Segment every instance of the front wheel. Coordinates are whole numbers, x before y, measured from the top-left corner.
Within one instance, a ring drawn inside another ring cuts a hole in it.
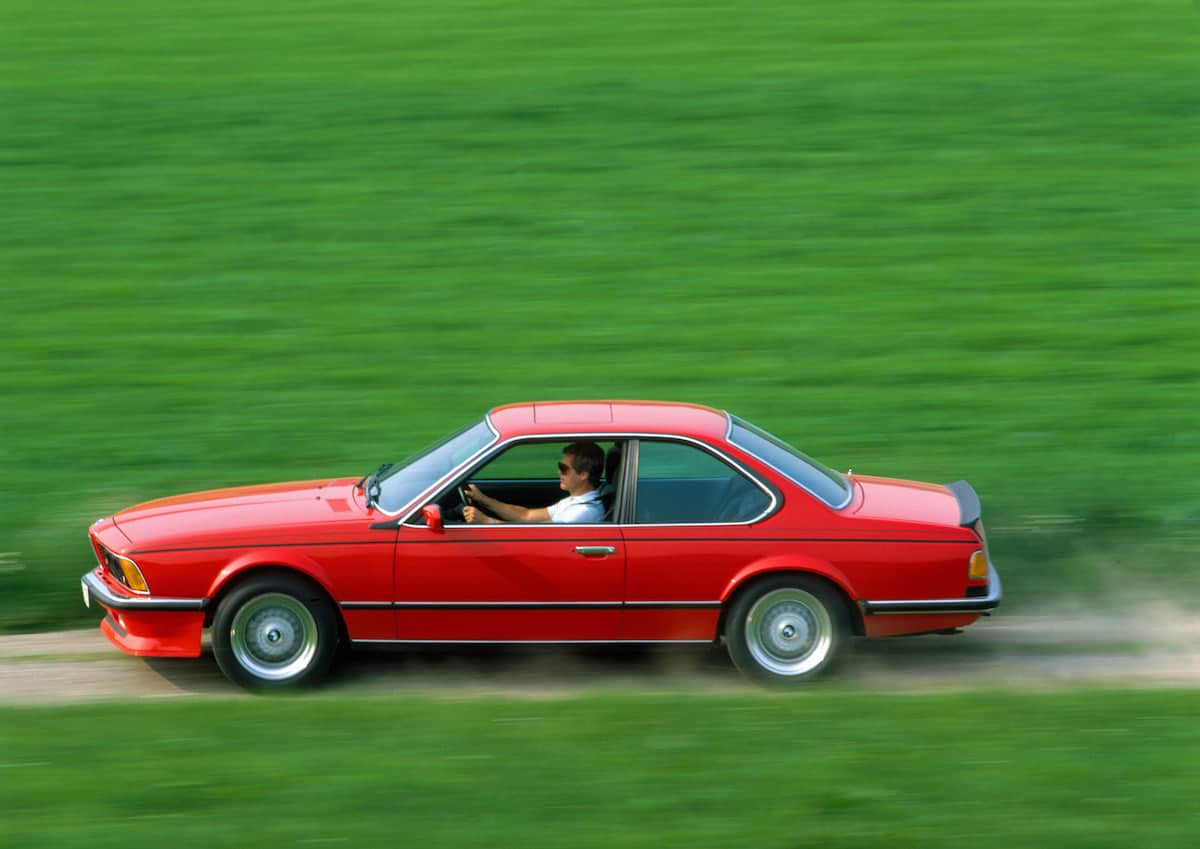
[[[810,680],[820,675],[834,664],[849,638],[848,616],[841,599],[829,585],[817,579],[804,576],[782,576],[761,582],[735,600],[728,617],[726,640],[731,659],[742,672],[764,683],[786,685]]]
[[[277,689],[312,683],[324,675],[332,661],[337,647],[338,631],[336,616],[328,599],[319,589],[298,577],[281,575],[253,578],[235,589],[221,603],[214,618],[211,632],[214,655],[220,669],[233,682],[252,689]]]

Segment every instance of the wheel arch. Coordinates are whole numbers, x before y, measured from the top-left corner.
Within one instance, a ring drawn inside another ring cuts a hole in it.
[[[771,558],[748,566],[731,579],[721,599],[722,605],[717,624],[715,637],[718,641],[724,637],[729,612],[739,598],[765,580],[789,576],[816,578],[834,590],[845,608],[852,633],[856,636],[865,636],[865,627],[862,611],[848,579],[839,569],[825,562],[809,558]]]
[[[223,599],[239,586],[252,579],[274,575],[302,579],[325,596],[336,615],[340,633],[343,639],[347,633],[346,626],[340,607],[337,603],[328,577],[323,568],[310,558],[290,552],[263,551],[242,555],[223,568],[214,580],[207,595],[209,602],[206,606],[205,627],[209,627]]]

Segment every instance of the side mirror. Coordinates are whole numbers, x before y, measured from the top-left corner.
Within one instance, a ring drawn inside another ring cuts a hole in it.
[[[431,531],[438,533],[443,532],[444,528],[442,515],[439,504],[430,503],[424,506],[423,511],[423,516],[426,524]]]

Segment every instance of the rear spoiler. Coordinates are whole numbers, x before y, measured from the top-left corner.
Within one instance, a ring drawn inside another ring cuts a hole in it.
[[[957,499],[960,512],[959,525],[965,527],[973,526],[981,518],[981,504],[977,494],[968,482],[963,480],[945,485]]]

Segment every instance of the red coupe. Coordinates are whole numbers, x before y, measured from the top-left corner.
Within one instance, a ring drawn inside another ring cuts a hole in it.
[[[852,638],[955,631],[1000,604],[1001,583],[989,559],[979,500],[967,482],[939,485],[837,473],[735,415],[702,406],[649,402],[550,402],[503,406],[403,463],[384,465],[365,477],[255,486],[178,496],[134,506],[95,523],[88,531],[99,565],[82,577],[84,601],[105,608],[100,630],[118,647],[133,655],[198,657],[203,629],[210,628],[215,659],[228,678],[247,687],[272,688],[314,681],[328,670],[339,643],[362,646],[444,643],[575,643],[724,642],[735,664],[748,675],[770,683],[800,682],[827,670]],[[562,510],[563,491],[584,505]]]

